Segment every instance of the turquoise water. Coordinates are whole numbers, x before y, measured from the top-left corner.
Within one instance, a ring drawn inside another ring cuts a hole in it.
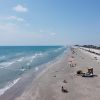
[[[0,92],[2,92],[1,94],[3,94],[3,92],[2,88],[3,88],[9,83],[11,83],[9,86],[10,87],[14,84],[17,82],[21,75],[22,75],[32,69],[36,71],[40,70],[39,69],[40,65],[47,63],[53,60],[60,55],[66,50],[66,48],[62,46],[1,46],[0,49],[0,90],[1,88]],[[9,89],[6,87],[5,90]],[[13,84],[12,84],[11,82],[13,82]],[[39,67],[37,67],[38,65]]]

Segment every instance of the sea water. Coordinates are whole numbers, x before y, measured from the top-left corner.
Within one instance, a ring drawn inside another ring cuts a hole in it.
[[[10,88],[19,81],[22,75],[26,73],[28,73],[28,71],[33,70],[38,71],[39,69],[40,65],[47,63],[53,60],[62,54],[66,49],[66,47],[60,46],[0,46],[0,95],[4,94],[4,92]],[[38,65],[39,67],[37,67]]]

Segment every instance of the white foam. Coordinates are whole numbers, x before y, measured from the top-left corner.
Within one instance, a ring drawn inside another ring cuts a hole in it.
[[[21,58],[16,61],[20,62],[23,61],[24,57]]]
[[[34,55],[39,55],[40,56],[44,54],[42,53],[37,53]]]
[[[63,48],[61,47],[55,50],[53,51],[57,52]]]
[[[37,56],[42,56],[44,54],[40,53],[37,53],[35,54],[29,58],[31,60],[25,65],[29,66]]]
[[[42,56],[44,54],[40,53],[38,53],[34,54],[31,58],[30,63],[28,63],[29,66],[31,62],[32,64],[33,59],[34,59],[38,56]]]
[[[25,71],[27,69],[20,69],[20,71]]]
[[[11,82],[6,86],[4,88],[0,89],[0,97],[2,95],[9,89],[17,83],[21,78],[18,78],[16,79],[12,82]]]
[[[36,53],[33,57],[34,58],[38,56],[42,56],[44,54],[40,53]]]
[[[20,62],[25,58],[23,57],[21,58],[20,59],[8,62],[6,62],[0,63],[0,67],[1,65],[0,69],[1,68],[6,68],[15,63],[17,62],[15,61]]]
[[[4,62],[0,64],[0,66],[2,66],[2,68],[4,68],[8,67],[16,62],[14,61],[10,61],[12,62]],[[0,68],[1,68],[1,67],[0,67]]]
[[[37,67],[35,67],[35,71],[38,71],[40,69]]]

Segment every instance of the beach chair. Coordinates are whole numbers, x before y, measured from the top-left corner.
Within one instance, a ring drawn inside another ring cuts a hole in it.
[[[88,68],[88,72],[89,74],[93,74],[93,68]]]
[[[82,77],[93,77],[94,76],[93,73],[93,68],[88,68],[88,72],[83,74]]]
[[[85,68],[81,70],[79,70],[77,71],[77,75],[81,75],[83,77],[93,77],[94,76],[93,73],[93,68]]]

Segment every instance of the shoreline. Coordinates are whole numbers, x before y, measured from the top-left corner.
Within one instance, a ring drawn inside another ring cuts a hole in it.
[[[37,76],[34,81],[33,81],[31,86],[29,86],[29,88],[25,91],[24,92],[21,96],[15,99],[16,100],[29,100],[27,99],[34,100],[38,100],[36,99],[38,95],[39,90],[40,91],[38,87],[39,85],[40,87],[42,83],[43,88],[42,86],[42,89],[46,89],[43,87],[48,87],[51,83],[48,77],[50,74],[51,79],[52,77],[51,82],[53,78],[53,82],[54,80],[57,76],[56,77],[57,72],[59,76],[59,70],[61,69],[60,64],[61,66],[63,62],[65,65],[63,69],[62,70],[62,75],[66,65],[65,61],[69,60],[68,59],[68,57],[70,53],[70,50],[67,54],[66,52],[65,55],[61,58],[59,59],[55,62],[51,64]],[[67,78],[70,74],[70,70],[69,72],[70,68],[68,71],[66,66],[66,70],[65,73],[66,73],[67,70],[67,74],[68,75],[65,74],[65,78],[66,76]],[[53,100],[52,96],[45,98],[44,96],[43,100],[48,100],[46,99],[51,100]],[[62,77],[62,82],[59,81],[61,86],[62,83],[63,85],[63,80],[66,79]],[[48,94],[48,90],[44,91]],[[42,82],[46,82],[46,85],[45,83],[43,84]],[[56,66],[60,65],[59,66],[59,67]],[[57,78],[56,82],[58,80]],[[42,100],[41,97],[40,99]],[[36,91],[33,91],[34,90]],[[32,96],[33,95],[35,96]],[[48,99],[49,98],[51,99]]]
[[[21,76],[19,81],[6,91],[5,92],[4,94],[0,96],[0,100],[15,100],[15,98],[21,95],[29,86],[30,85],[32,84],[32,80],[33,81],[45,71],[47,71],[45,70],[49,68],[47,67],[57,62],[61,59],[63,58],[64,54],[65,53],[62,54],[56,58],[47,63],[41,65],[36,67],[37,68],[33,70],[33,69],[26,73]],[[19,87],[19,91],[18,89]]]
[[[25,92],[19,97],[14,100],[18,100],[51,100],[67,100],[65,99],[72,100],[99,100],[100,98],[99,94],[100,92],[100,67],[99,69],[100,64],[95,60],[90,57],[92,56],[87,55],[82,52],[77,48],[75,50],[76,54],[73,54],[69,53],[67,57],[66,54],[63,59],[53,65],[39,77],[35,80],[27,91],[23,91]],[[85,67],[93,67],[94,69],[94,73],[95,75],[96,73],[97,77],[90,78],[86,78],[79,76],[76,75],[76,71],[83,68],[87,68]],[[75,67],[70,67],[68,63],[68,61],[73,55],[75,60],[76,60],[77,66]],[[68,91],[68,93],[63,93],[61,89],[62,86],[66,87]],[[66,83],[64,83],[64,80],[66,80]]]
[[[75,54],[72,54],[71,51],[69,51],[62,56],[62,57],[51,63],[47,65],[46,66],[31,82],[25,89],[21,95],[20,91],[19,90],[20,95],[17,95],[17,93],[15,93],[14,97],[9,99],[5,96],[5,99],[4,98],[0,98],[0,100],[62,100],[66,100],[66,98],[69,100],[99,100],[100,98],[99,94],[100,92],[100,63],[97,62],[97,60],[93,59],[91,56],[86,53],[85,53],[78,48],[75,48]],[[88,67],[93,67],[94,71],[94,74],[98,76],[97,77],[87,78],[76,75],[77,70],[86,68]],[[75,60],[76,66],[77,67],[71,67],[68,62],[71,57],[75,57],[73,59]],[[62,90],[62,86],[67,89],[68,92],[66,93],[65,94]],[[16,88],[21,88],[17,86],[16,86]],[[10,96],[10,95],[11,94],[7,95]],[[23,85],[24,87],[24,84]]]

